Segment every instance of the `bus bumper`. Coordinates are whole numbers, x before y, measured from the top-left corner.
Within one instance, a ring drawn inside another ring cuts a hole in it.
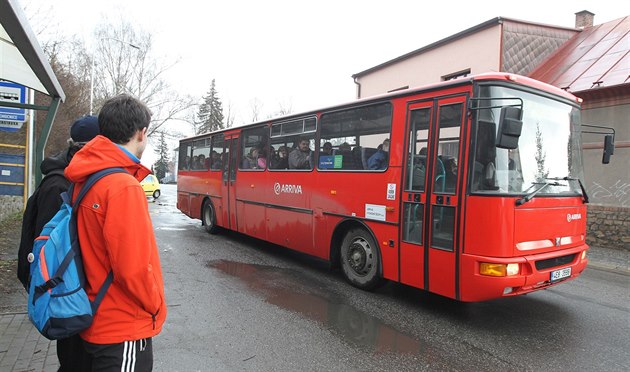
[[[460,277],[460,296],[459,300],[467,302],[474,302],[519,295],[550,287],[579,276],[587,266],[588,260],[585,255],[589,245],[582,245],[577,247],[532,255],[509,258],[490,257],[462,254]],[[482,275],[480,268],[482,263],[499,264],[518,264],[518,274],[507,276],[494,276]]]

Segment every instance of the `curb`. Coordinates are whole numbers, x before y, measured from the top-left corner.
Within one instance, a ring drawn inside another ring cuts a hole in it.
[[[595,270],[604,271],[621,275],[630,276],[630,269],[609,264],[601,262],[596,262],[590,261],[586,267],[588,269],[590,268]]]

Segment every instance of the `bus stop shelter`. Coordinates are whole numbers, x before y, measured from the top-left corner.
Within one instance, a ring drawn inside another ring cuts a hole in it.
[[[36,105],[31,102],[15,102],[5,97],[0,97],[0,109],[14,109],[35,110],[45,112],[46,116],[43,128],[31,147],[26,146],[25,166],[30,163],[34,164],[40,164],[44,156],[44,151],[59,105],[65,98],[65,94],[31,28],[27,19],[17,1],[13,0],[0,0],[0,80],[18,84],[49,96],[51,99],[49,105]],[[38,166],[34,166],[35,183],[38,184],[42,176]],[[29,195],[27,178],[30,171],[25,170],[24,195]]]

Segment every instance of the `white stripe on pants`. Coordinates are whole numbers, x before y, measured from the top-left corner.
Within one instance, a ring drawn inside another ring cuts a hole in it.
[[[123,359],[121,367],[121,372],[131,372],[135,371],[136,353],[136,341],[124,341]]]

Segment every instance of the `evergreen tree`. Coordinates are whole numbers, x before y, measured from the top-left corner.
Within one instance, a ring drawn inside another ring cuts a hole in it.
[[[158,159],[154,165],[154,172],[159,181],[165,177],[168,170],[169,157],[168,156],[168,146],[166,141],[164,132],[159,132],[159,141],[158,145],[154,150],[157,156],[158,154]]]
[[[204,133],[224,129],[224,118],[221,100],[219,99],[215,84],[214,78],[211,83],[210,91],[203,97],[203,102],[199,107],[197,115],[197,134]]]

